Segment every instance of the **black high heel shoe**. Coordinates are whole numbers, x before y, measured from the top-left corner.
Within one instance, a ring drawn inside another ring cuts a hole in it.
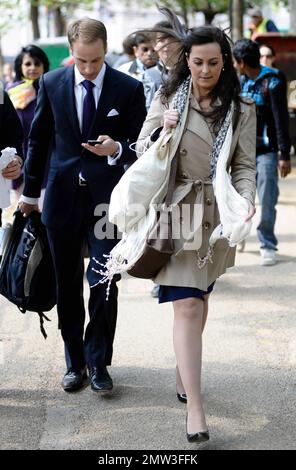
[[[187,404],[187,397],[186,393],[181,393],[181,394],[177,392],[177,399],[181,402]]]
[[[208,441],[210,437],[209,436],[209,431],[205,431],[189,434],[187,431],[187,413],[186,415],[186,434],[188,442],[193,443],[197,443],[197,444]]]

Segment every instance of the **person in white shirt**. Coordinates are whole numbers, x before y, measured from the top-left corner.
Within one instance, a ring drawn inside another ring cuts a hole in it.
[[[35,116],[32,125],[25,168],[25,187],[19,206],[25,216],[36,209],[48,156],[48,148],[52,147],[46,192],[42,214],[42,220],[46,227],[57,279],[57,307],[62,336],[64,341],[67,370],[62,382],[63,389],[68,392],[83,388],[87,364],[92,390],[101,393],[110,392],[114,386],[106,367],[111,364],[117,313],[117,287],[114,281],[110,287],[109,301],[106,301],[106,286],[100,283],[101,278],[96,261],[102,262],[117,242],[117,233],[107,221],[106,213],[112,191],[124,172],[124,165],[136,160],[135,154],[129,145],[136,141],[146,114],[144,91],[140,82],[108,66],[105,62],[107,47],[107,33],[103,23],[94,19],[84,18],[73,23],[68,29],[68,37],[75,65],[51,71],[41,77]],[[85,311],[83,293],[84,261],[85,241],[88,246],[90,261],[87,270],[87,280],[91,287],[88,307],[90,319],[84,334]],[[95,141],[93,147],[88,141]]]

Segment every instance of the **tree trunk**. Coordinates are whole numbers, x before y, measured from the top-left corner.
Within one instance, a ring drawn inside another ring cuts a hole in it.
[[[39,21],[39,8],[38,1],[35,1],[33,5],[31,2],[30,9],[30,17],[32,24],[33,36],[34,40],[39,39],[40,37],[40,33],[39,24],[38,19]]]
[[[204,13],[205,19],[205,24],[210,25],[212,22],[216,14],[217,13],[210,8],[206,9],[201,11]]]
[[[290,18],[290,33],[292,34],[296,34],[296,0],[289,0]]]
[[[180,16],[181,16],[184,22],[185,27],[188,28],[189,26],[188,14],[188,10],[184,9],[182,9],[182,12]]]
[[[61,9],[58,7],[54,9],[54,18],[55,32],[55,36],[63,36],[65,33],[65,23],[64,18],[62,14]]]
[[[230,11],[231,17],[231,28],[232,26],[231,35],[232,39],[234,42],[242,38],[243,36],[243,16],[244,4],[244,0],[232,0],[231,5],[232,3],[231,13]]]

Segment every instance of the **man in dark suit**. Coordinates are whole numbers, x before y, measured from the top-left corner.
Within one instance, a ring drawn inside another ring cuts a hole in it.
[[[21,168],[23,161],[21,157],[22,155],[23,132],[21,123],[10,99],[6,92],[2,89],[2,85],[0,82],[0,152],[7,147],[12,147],[16,148],[17,152],[16,158],[8,166],[2,170],[2,177],[12,180],[17,179],[21,173]],[[1,218],[2,212],[0,208],[0,227],[1,225]]]
[[[98,266],[92,258],[105,263],[105,257],[118,241],[106,223],[105,213],[112,191],[124,172],[123,165],[135,161],[135,154],[129,147],[137,138],[146,114],[143,87],[140,82],[110,68],[104,61],[107,45],[107,36],[104,24],[96,20],[85,18],[73,23],[68,29],[68,37],[75,65],[47,73],[41,79],[35,116],[31,130],[28,154],[25,167],[25,185],[20,207],[25,216],[35,209],[40,192],[47,156],[47,148],[52,145],[49,173],[42,215],[42,219],[46,226],[57,278],[57,304],[60,327],[65,346],[67,370],[62,383],[64,390],[73,391],[82,387],[88,365],[92,390],[99,392],[106,392],[112,390],[113,384],[106,367],[111,364],[112,350],[117,314],[117,284],[112,281],[108,302],[106,298],[106,284],[99,284]],[[88,307],[90,318],[83,341],[85,315],[83,293],[84,255],[84,243],[86,239],[91,260],[87,270],[87,279],[91,287]],[[101,141],[94,147],[86,144],[88,139]]]

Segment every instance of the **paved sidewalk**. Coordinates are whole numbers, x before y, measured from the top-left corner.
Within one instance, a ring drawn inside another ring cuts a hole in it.
[[[151,282],[125,278],[120,284],[120,305],[113,366],[111,372],[116,386],[112,398],[104,399],[98,397],[87,387],[77,394],[66,394],[59,385],[64,371],[63,349],[58,330],[55,311],[51,312],[52,323],[46,325],[48,338],[45,342],[39,330],[37,315],[30,313],[22,315],[1,296],[0,301],[0,449],[143,449],[195,450],[185,439],[185,407],[176,400],[174,378],[175,363],[172,344],[172,306],[160,305],[150,297]],[[261,267],[254,223],[252,235],[247,243],[245,252],[237,255],[237,265],[218,281],[211,300],[209,318],[204,337],[203,393],[211,439],[207,445],[207,449],[296,449],[296,381],[295,376],[296,354],[296,171],[293,175],[281,182],[281,195],[278,207],[277,232],[279,239],[279,263],[272,267]]]

